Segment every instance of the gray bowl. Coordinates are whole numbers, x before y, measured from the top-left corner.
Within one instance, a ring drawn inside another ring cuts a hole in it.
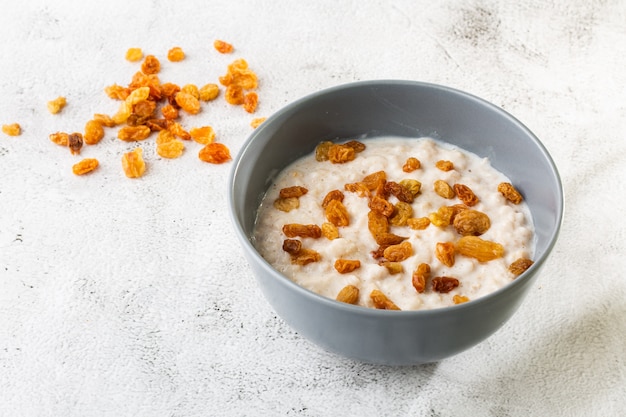
[[[556,242],[563,216],[563,190],[556,167],[543,145],[523,124],[501,109],[472,95],[443,86],[409,81],[384,80],[352,83],[317,92],[290,104],[272,116],[252,133],[237,156],[229,180],[229,201],[232,221],[246,257],[267,300],[279,315],[301,335],[327,350],[365,362],[392,365],[405,365],[434,362],[456,354],[475,345],[491,335],[513,315],[527,294]],[[464,304],[427,311],[391,311],[370,309],[338,302],[321,296],[301,287],[274,269],[258,253],[251,241],[258,205],[277,173],[297,158],[312,152],[319,141],[352,139],[364,136],[370,137],[384,135],[411,137],[429,136],[455,145],[489,159],[494,167],[508,176],[525,197],[531,211],[536,231],[536,249],[533,266],[515,280],[498,291]]]

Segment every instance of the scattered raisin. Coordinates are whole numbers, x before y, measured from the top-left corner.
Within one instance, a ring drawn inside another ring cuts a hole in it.
[[[211,163],[216,164],[220,164],[231,160],[230,152],[227,146],[225,144],[213,142],[206,145],[200,150],[198,156],[202,161]]]
[[[395,245],[391,245],[386,248],[383,253],[384,258],[391,262],[400,262],[408,258],[413,255],[413,248],[410,242],[406,241]]]
[[[337,294],[336,300],[342,302],[350,304],[357,304],[359,297],[359,290],[356,286],[352,285],[347,285]]]
[[[94,170],[98,167],[99,163],[97,159],[91,158],[86,158],[77,163],[73,165],[72,170],[75,175],[83,175],[88,173]]]
[[[333,224],[329,222],[324,222],[321,227],[321,231],[323,236],[327,238],[329,240],[333,240],[339,237],[339,231],[337,227]]]
[[[66,99],[65,97],[59,96],[59,97],[55,99],[48,102],[47,105],[48,111],[52,114],[56,114],[60,112],[66,105],[67,104]]]
[[[144,161],[142,156],[143,150],[140,148],[135,148],[133,151],[126,153],[122,156],[122,166],[126,176],[129,178],[136,178],[140,177],[144,174],[146,169],[146,165]]]
[[[144,61],[141,66],[141,69],[144,74],[157,74],[160,70],[160,61],[153,55],[149,55],[145,57]]]
[[[489,229],[491,225],[489,217],[485,213],[471,209],[467,209],[459,212],[454,216],[453,225],[458,234],[465,236],[478,236],[484,234]]]
[[[441,170],[446,172],[454,169],[454,164],[450,161],[444,160],[440,160],[436,162],[436,167]]]
[[[292,255],[296,255],[302,248],[302,243],[300,240],[294,239],[285,239],[283,242],[282,250]]]
[[[72,154],[79,154],[83,145],[83,137],[82,133],[73,133],[68,135],[68,146]]]
[[[173,62],[177,62],[181,61],[185,58],[185,54],[181,47],[172,47],[168,52],[167,57],[169,61]]]
[[[470,207],[478,203],[479,199],[477,197],[469,187],[463,184],[454,184],[453,188],[458,198],[466,205]]]
[[[426,287],[426,283],[430,276],[431,270],[429,265],[425,263],[421,263],[412,274],[412,284],[415,289],[418,293],[423,293]]]
[[[21,126],[17,123],[12,123],[10,124],[6,124],[2,125],[2,132],[9,136],[19,136],[21,133]]]
[[[85,131],[83,137],[85,143],[89,145],[94,145],[98,143],[104,136],[104,131],[103,127],[101,123],[95,120],[89,120],[85,126]]]
[[[291,198],[279,198],[274,201],[273,206],[277,209],[284,212],[288,212],[294,209],[299,208],[300,204],[298,198],[293,197]]]
[[[531,266],[535,263],[531,260],[526,258],[519,258],[511,264],[508,268],[510,272],[517,276],[521,275],[524,272]]]
[[[498,191],[509,201],[514,204],[520,204],[523,200],[523,198],[519,192],[515,188],[511,183],[507,183],[503,182],[498,185]]]
[[[334,264],[334,268],[340,273],[343,274],[350,273],[359,268],[360,268],[361,264],[359,260],[337,259]]]
[[[213,45],[216,50],[220,53],[225,54],[233,52],[233,48],[232,44],[230,44],[222,40],[215,40]]]
[[[346,145],[336,144],[332,144],[328,151],[328,158],[331,163],[345,163],[354,160],[356,155],[355,149],[351,147]]]
[[[442,197],[446,199],[450,199],[455,198],[456,194],[454,190],[446,181],[442,180],[436,180],[434,183],[434,189],[435,193]]]
[[[325,215],[328,221],[338,227],[344,226],[348,226],[350,223],[350,218],[346,208],[342,202],[338,200],[331,200],[328,204],[325,209]]]
[[[307,237],[316,239],[321,237],[321,230],[319,226],[312,224],[306,224],[308,225],[293,223],[285,224],[282,229],[283,233],[289,238],[300,237],[302,238]]]
[[[455,247],[453,243],[449,242],[437,242],[435,250],[435,255],[438,260],[444,265],[448,267],[454,266],[455,260]]]
[[[455,288],[459,286],[460,283],[458,279],[451,277],[443,276],[441,277],[436,277],[432,279],[432,287],[434,291],[441,293],[447,293],[451,291]]]
[[[370,297],[376,309],[395,310],[400,310],[400,308],[394,303],[383,293],[379,290],[376,289],[371,292]]]
[[[326,208],[330,202],[330,201],[335,200],[339,200],[337,201],[343,202],[344,198],[344,193],[339,190],[333,190],[329,192],[328,192],[322,202],[322,208]]]
[[[300,186],[290,186],[292,187],[287,187],[282,189],[279,191],[279,195],[281,198],[300,197],[306,194],[307,194],[308,190],[307,188]]]
[[[481,262],[485,262],[500,258],[504,255],[504,247],[500,244],[495,242],[484,240],[475,236],[463,236],[456,242],[456,251],[462,255],[474,258]]]
[[[421,167],[421,163],[418,159],[413,157],[409,157],[406,161],[402,168],[403,171],[409,173],[414,171],[420,168]]]

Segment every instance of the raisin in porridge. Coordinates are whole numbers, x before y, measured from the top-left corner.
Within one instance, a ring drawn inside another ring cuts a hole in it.
[[[534,230],[529,210],[521,195],[504,175],[492,167],[487,159],[429,138],[414,139],[387,137],[342,143],[320,142],[314,153],[297,160],[281,172],[267,192],[259,208],[253,243],[260,253],[274,268],[305,288],[332,299],[371,308],[410,310],[432,309],[462,303],[488,294],[504,286],[532,265]]]

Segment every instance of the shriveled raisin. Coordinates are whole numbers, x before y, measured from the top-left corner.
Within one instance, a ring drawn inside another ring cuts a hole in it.
[[[434,183],[434,189],[435,193],[442,197],[446,199],[450,199],[455,198],[456,194],[454,190],[446,181],[442,180],[436,180]]]
[[[394,303],[383,293],[379,290],[375,289],[370,294],[370,298],[375,308],[379,309],[392,310],[400,310],[400,308]]]
[[[186,131],[180,123],[168,120],[167,128],[171,133],[180,138],[184,140],[189,140],[192,138],[191,137],[190,133]]]
[[[137,126],[125,126],[119,129],[117,135],[118,138],[124,141],[138,141],[147,139],[150,135],[151,131],[149,127],[144,125]]]
[[[216,50],[220,53],[225,54],[233,52],[234,48],[233,48],[232,44],[226,42],[222,40],[215,40],[213,45]]]
[[[201,101],[211,101],[218,97],[219,93],[219,86],[214,83],[210,83],[203,86],[199,89],[199,97]]]
[[[405,260],[413,255],[413,248],[411,243],[407,241],[395,245],[391,245],[386,248],[383,253],[384,258],[392,262],[400,262]]]
[[[385,171],[379,171],[369,174],[363,178],[362,183],[366,186],[369,191],[374,191],[385,184],[387,178]]]
[[[352,140],[347,142],[343,145],[353,148],[356,153],[360,153],[366,149],[366,145],[364,143],[354,140]]]
[[[533,261],[527,258],[519,258],[509,265],[508,269],[513,275],[518,276],[525,272],[529,267],[533,265]]]
[[[333,190],[329,192],[328,192],[324,198],[322,202],[322,208],[326,208],[330,202],[330,201],[335,200],[337,200],[343,202],[344,198],[344,193],[339,190]]]
[[[115,121],[108,115],[95,113],[93,117],[93,120],[101,124],[102,126],[107,127],[113,127],[116,125]]]
[[[144,74],[157,74],[160,70],[160,61],[153,55],[149,55],[145,57],[144,61],[141,66],[141,69]]]
[[[503,182],[498,185],[498,191],[509,201],[514,204],[520,204],[523,200],[522,195],[516,190],[514,186],[510,183]]]
[[[461,211],[454,216],[453,225],[458,234],[465,236],[478,236],[484,234],[489,229],[491,225],[489,217],[485,213],[471,209],[467,209]]]
[[[388,218],[381,214],[371,210],[368,213],[368,229],[378,245],[391,245],[398,244],[407,239],[406,237],[399,236],[389,232],[389,223]]]
[[[425,290],[427,281],[430,277],[431,270],[429,265],[425,263],[420,263],[412,275],[412,284],[415,289],[418,293],[423,293]]]
[[[258,118],[255,118],[251,120],[250,126],[255,129],[260,125],[266,120],[266,117],[262,117]]]
[[[235,105],[239,105],[243,104],[244,100],[244,93],[243,89],[240,85],[236,84],[231,84],[227,86],[224,97],[226,101],[230,104]]]
[[[71,154],[79,154],[83,145],[83,137],[82,133],[76,133],[78,132],[70,134],[69,133],[68,140],[68,146],[70,150]]]
[[[175,140],[176,138],[173,133],[168,130],[162,130],[158,132],[157,137],[155,142],[158,145]]]
[[[453,169],[454,169],[454,165],[451,161],[445,160],[440,160],[436,162],[436,167],[441,170],[444,171],[449,171]]]
[[[56,114],[58,113],[66,106],[67,102],[65,97],[61,96],[60,96],[55,99],[48,102],[47,105],[48,111],[52,114]]]
[[[281,198],[300,197],[306,194],[307,194],[308,190],[307,188],[300,186],[292,186],[283,188],[279,191],[279,195]]]
[[[398,201],[394,206],[393,214],[389,219],[389,223],[394,226],[403,226],[407,225],[407,221],[410,219],[413,214],[413,210],[411,205],[402,201]]]
[[[69,142],[69,134],[64,132],[57,132],[49,135],[49,139],[54,143],[58,145],[64,146],[68,146]]]
[[[127,50],[125,57],[128,61],[132,62],[136,62],[141,60],[143,57],[143,52],[141,48],[132,47]]]
[[[394,196],[399,200],[408,203],[413,203],[414,197],[413,191],[407,188],[400,184],[393,181],[387,181],[384,185],[384,190]]]
[[[345,190],[351,192],[355,193],[360,197],[370,197],[371,195],[370,191],[364,182],[358,182],[356,183],[348,183],[344,185]]]
[[[441,206],[436,213],[430,213],[428,217],[430,219],[431,223],[438,227],[446,227],[450,225],[451,219],[454,213],[454,209],[450,207],[446,206]]]
[[[182,61],[185,57],[185,54],[181,47],[172,47],[168,52],[167,57],[169,61],[174,62],[178,62]]]
[[[21,126],[17,123],[12,123],[10,124],[3,124],[2,127],[2,132],[10,136],[19,136],[21,133]]]
[[[317,252],[311,249],[306,248],[302,248],[298,253],[291,256],[291,263],[302,266],[315,262],[319,262],[321,259],[321,255]]]
[[[329,158],[328,154],[331,146],[333,145],[333,143],[329,141],[322,141],[316,146],[315,151],[315,157],[316,161],[320,162],[327,161]]]
[[[83,137],[85,143],[89,145],[93,145],[98,143],[104,136],[104,130],[102,126],[98,121],[94,120],[89,120],[85,126],[85,131]]]
[[[338,200],[331,200],[328,204],[325,209],[325,215],[328,221],[338,227],[344,226],[348,226],[350,223],[350,218],[348,212],[346,208],[342,202]]]
[[[224,163],[231,160],[230,151],[226,145],[219,143],[214,142],[206,145],[200,150],[198,155],[200,160],[206,162],[215,164],[219,164]]]
[[[161,112],[164,118],[169,120],[173,120],[178,118],[179,116],[179,112],[177,108],[170,104],[168,104],[161,107]]]
[[[283,233],[289,238],[300,237],[302,238],[307,237],[316,239],[321,237],[321,230],[319,226],[312,224],[303,224],[292,223],[288,224],[285,224],[282,229]]]
[[[469,298],[466,296],[458,295],[454,295],[453,298],[453,303],[456,304],[461,304],[469,301]]]
[[[456,251],[462,255],[474,258],[481,262],[485,262],[500,258],[504,255],[504,248],[501,244],[479,238],[475,236],[463,236],[456,242]]]
[[[455,288],[459,286],[460,284],[459,280],[452,277],[443,276],[439,277],[432,278],[432,290],[441,293],[447,293],[451,291]]]
[[[435,255],[438,260],[444,265],[448,267],[454,266],[455,260],[455,245],[451,242],[437,242],[435,250]]]
[[[255,92],[249,92],[244,95],[242,104],[245,111],[249,113],[253,113],[255,112],[258,105],[258,94]]]
[[[351,161],[355,159],[356,155],[354,148],[344,145],[338,144],[334,144],[329,147],[328,153],[328,158],[330,162],[335,164],[342,163],[346,163]]]
[[[175,100],[178,105],[185,111],[190,114],[194,115],[199,113],[201,108],[199,100],[193,94],[183,91],[179,91],[175,96]]]
[[[144,162],[142,155],[144,151],[140,148],[135,148],[133,151],[123,154],[122,159],[122,165],[125,175],[129,178],[136,178],[141,177],[145,173],[146,167],[145,160]]]
[[[206,145],[206,144],[214,142],[216,135],[214,129],[210,126],[199,127],[190,129],[189,134],[194,141],[201,144]]]
[[[427,217],[423,217],[419,218],[411,218],[407,219],[406,223],[411,229],[416,230],[423,230],[427,228],[430,224],[431,222],[429,218]]]
[[[413,157],[409,157],[406,161],[402,168],[403,171],[409,173],[414,171],[420,168],[421,167],[421,163],[418,159]]]
[[[343,274],[350,273],[359,268],[360,268],[361,264],[359,260],[337,259],[334,264],[334,268],[340,273]]]
[[[99,163],[97,159],[91,158],[86,158],[77,163],[73,165],[72,170],[75,175],[83,175],[88,173],[94,170],[98,167]]]
[[[322,235],[328,239],[329,240],[333,240],[339,237],[339,231],[337,227],[333,224],[329,222],[324,222],[321,227]]]
[[[390,217],[394,211],[394,207],[392,203],[383,198],[376,195],[370,200],[369,204],[369,208],[374,211],[378,212],[386,217]]]
[[[388,272],[392,275],[399,274],[403,272],[403,267],[401,262],[391,261],[381,261],[380,265],[386,268]]]
[[[279,198],[274,201],[273,206],[277,209],[284,212],[288,212],[294,209],[299,208],[300,204],[298,198],[293,197],[291,198]]]
[[[197,85],[193,84],[192,82],[181,87],[181,92],[184,92],[190,94],[194,97],[199,100],[200,98],[200,94]]]
[[[404,179],[399,182],[399,185],[403,187],[407,192],[411,194],[413,199],[417,197],[421,189],[421,182],[415,179]]]
[[[350,304],[356,304],[359,299],[359,295],[360,291],[356,286],[352,285],[347,285],[337,294],[336,300],[342,302]]]
[[[469,187],[463,184],[454,184],[453,188],[458,198],[466,205],[470,207],[474,206],[479,202],[478,198]]]
[[[302,243],[300,240],[294,239],[286,239],[283,241],[282,250],[292,255],[296,255],[302,248]]]
[[[173,140],[156,145],[156,151],[159,156],[170,159],[178,158],[183,154],[185,147],[184,143],[178,139]]]

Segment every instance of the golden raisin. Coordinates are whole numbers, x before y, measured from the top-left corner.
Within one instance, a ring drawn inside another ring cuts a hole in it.
[[[395,245],[391,245],[384,249],[383,255],[388,261],[393,262],[400,262],[408,258],[413,255],[413,248],[410,242],[406,241]]]
[[[451,207],[445,206],[441,206],[436,213],[430,213],[428,217],[430,219],[431,223],[438,227],[446,227],[450,225],[452,216],[455,211]]]
[[[60,112],[66,105],[67,104],[66,99],[65,97],[61,96],[60,96],[55,99],[48,102],[47,105],[48,111],[52,114],[56,114]]]
[[[79,154],[81,149],[83,145],[83,137],[82,133],[76,133],[69,134],[68,139],[68,146],[70,150],[71,154]]]
[[[421,263],[412,274],[412,284],[415,289],[418,293],[423,293],[426,287],[426,283],[430,276],[431,270],[429,265],[425,263]]]
[[[456,242],[456,251],[462,255],[474,258],[481,262],[485,262],[500,258],[504,255],[504,247],[500,244],[495,242],[484,240],[475,236],[463,236]]]
[[[343,145],[350,147],[354,149],[355,153],[359,153],[365,150],[367,146],[363,143],[355,140],[351,140],[347,142]]]
[[[85,130],[83,138],[85,143],[89,145],[93,145],[98,143],[104,136],[104,130],[102,126],[98,121],[94,120],[89,120],[85,126]]]
[[[454,266],[455,260],[455,247],[453,243],[449,242],[437,242],[435,250],[435,255],[438,260],[444,265],[448,267]]]
[[[369,208],[374,211],[378,212],[386,217],[390,217],[394,211],[394,205],[385,199],[376,195],[370,200],[369,204]]]
[[[12,123],[10,124],[6,124],[2,125],[2,132],[10,136],[19,136],[21,133],[21,126],[17,123]]]
[[[348,226],[350,223],[350,218],[346,208],[342,202],[338,200],[331,200],[328,204],[325,209],[325,215],[328,221],[338,227],[344,226]]]
[[[219,88],[218,84],[210,83],[203,86],[199,89],[199,99],[202,101],[211,101],[215,99],[219,94]]]
[[[476,210],[471,209],[467,209],[461,211],[454,216],[453,226],[458,233],[463,236],[479,236],[486,232],[491,226],[489,217],[486,214]]]
[[[419,160],[418,159],[413,157],[409,157],[406,161],[402,168],[403,171],[409,173],[414,171],[420,168],[421,164]]]
[[[222,40],[215,40],[213,45],[216,50],[220,53],[225,54],[233,52],[233,48],[234,49],[232,45]]]
[[[315,159],[319,162],[326,161],[330,158],[328,156],[330,148],[333,144],[332,142],[328,141],[322,141],[316,146],[315,153]]]
[[[172,159],[180,157],[183,153],[185,147],[182,141],[178,139],[173,140],[156,145],[156,151],[159,156],[166,158]]]
[[[140,61],[143,57],[143,52],[141,48],[134,48],[134,47],[128,49],[125,56],[126,59],[131,62],[135,62]]]
[[[175,96],[175,102],[184,110],[188,113],[194,115],[200,113],[200,103],[198,99],[192,94],[181,90]]]
[[[64,146],[68,146],[69,144],[69,134],[68,134],[64,132],[57,132],[49,135],[49,139],[54,143],[58,145]]]
[[[466,205],[470,207],[473,206],[479,202],[478,198],[469,187],[463,184],[454,184],[453,188],[458,198]]]
[[[284,212],[288,212],[294,209],[296,209],[300,207],[299,199],[294,197],[289,198],[279,198],[274,201],[273,206],[277,209]]]
[[[519,258],[511,264],[508,268],[510,272],[517,276],[521,275],[524,272],[531,266],[535,263],[531,260],[526,258]]]
[[[469,298],[466,296],[458,295],[454,295],[453,298],[453,303],[456,304],[461,304],[469,301]]]
[[[162,130],[157,134],[156,143],[158,145],[169,142],[175,140],[175,137],[173,133],[168,130]]]
[[[380,262],[380,265],[386,268],[388,272],[392,275],[399,274],[403,272],[403,267],[401,262],[391,261],[382,261],[384,262]]]
[[[383,293],[379,290],[375,289],[370,294],[370,298],[373,303],[375,308],[379,309],[392,310],[400,310],[400,308],[394,303]]]
[[[200,99],[200,95],[198,87],[194,84],[189,83],[183,86],[180,91],[183,92],[190,94],[199,100]]]
[[[514,186],[510,183],[503,182],[498,185],[498,191],[509,201],[514,204],[519,204],[524,200],[520,193],[516,190]]]
[[[307,237],[311,238],[316,239],[321,237],[321,228],[314,224],[304,224],[290,223],[283,226],[282,230],[285,235],[290,238],[297,237]]]
[[[93,119],[95,121],[101,124],[102,126],[107,127],[114,127],[116,124],[114,120],[109,116],[104,114],[94,114]]]
[[[150,118],[153,114],[156,108],[156,102],[152,100],[148,99],[146,100],[142,100],[133,105],[133,113],[137,115],[137,116],[141,118],[146,119]]]
[[[411,205],[402,201],[398,201],[394,206],[393,213],[389,219],[389,223],[394,226],[403,226],[407,225],[407,221],[410,219],[413,214],[413,210]]]
[[[266,117],[261,117],[259,118],[254,118],[251,122],[250,124],[252,128],[256,128],[263,123],[266,119]]]
[[[143,150],[140,148],[135,148],[133,151],[123,154],[122,159],[122,165],[125,175],[129,178],[139,178],[145,173],[146,167],[145,161],[144,161],[142,156]]]
[[[412,195],[413,199],[417,197],[421,189],[421,182],[415,179],[404,179],[399,182],[399,185],[403,187],[409,193]]]
[[[286,187],[281,189],[279,192],[279,196],[282,198],[296,197],[300,197],[304,195],[308,192],[308,189],[304,187],[300,186],[289,186],[291,187]]]
[[[430,224],[431,222],[429,218],[427,217],[423,217],[419,218],[411,218],[407,219],[406,223],[411,229],[416,230],[423,230],[427,228]]]
[[[436,167],[439,169],[443,171],[449,171],[455,168],[452,162],[450,161],[444,160],[440,160],[436,162]]]
[[[196,142],[205,145],[211,143],[215,141],[216,134],[211,126],[205,126],[197,128],[193,128],[189,130],[190,137]]]
[[[395,196],[399,200],[408,203],[412,203],[416,194],[414,195],[415,187],[417,187],[419,193],[419,186],[421,186],[418,181],[416,181],[419,185],[418,187],[416,184],[414,188],[410,188],[400,184],[393,181],[387,181],[383,186],[384,191],[390,194]]]
[[[220,164],[231,160],[230,151],[226,145],[219,143],[212,142],[206,145],[200,150],[198,155],[201,160],[205,162],[216,164]]]
[[[350,304],[357,304],[359,297],[359,290],[356,286],[352,285],[347,285],[337,294],[336,300],[342,302]]]
[[[174,120],[178,118],[179,116],[179,112],[177,108],[170,104],[168,104],[161,107],[161,112],[164,118],[170,120]]]
[[[313,250],[305,248],[303,248],[295,254],[291,256],[291,263],[294,264],[303,266],[313,262],[319,262],[321,259],[321,255],[317,252]]]
[[[360,197],[370,197],[371,194],[369,189],[368,188],[365,183],[361,182],[356,182],[358,183],[349,183],[344,185],[344,188],[346,191],[355,193]]]
[[[141,69],[143,73],[147,75],[152,74],[157,74],[160,70],[160,61],[153,55],[149,55],[145,57],[144,61],[141,66]]]
[[[350,273],[359,268],[360,268],[361,264],[359,260],[337,259],[334,264],[334,268],[341,274]]]
[[[75,175],[83,175],[88,173],[94,170],[98,167],[99,163],[97,159],[91,158],[86,158],[77,163],[73,165],[72,170]]]
[[[378,245],[391,245],[398,244],[407,239],[406,237],[399,236],[389,232],[389,223],[388,218],[383,215],[372,210],[368,211],[368,228],[373,237]]]
[[[436,277],[432,279],[432,287],[434,291],[441,293],[447,293],[453,290],[454,288],[458,287],[460,283],[458,279],[451,277],[443,276],[441,277]]]
[[[454,190],[446,181],[442,180],[436,180],[434,183],[434,189],[435,193],[442,197],[446,199],[450,199],[455,198],[456,194]]]
[[[173,62],[177,62],[181,61],[185,58],[185,54],[181,47],[172,47],[168,52],[167,57],[169,61]]]
[[[227,86],[224,97],[226,101],[230,104],[235,105],[239,105],[243,104],[244,100],[244,93],[243,89],[240,85],[232,84]]]
[[[362,183],[366,186],[369,191],[374,191],[378,189],[383,186],[386,182],[386,175],[385,171],[378,171],[367,175],[363,178]]]
[[[331,163],[345,163],[351,161],[355,159],[356,152],[352,147],[344,145],[338,144],[332,144],[328,151],[328,158]]]
[[[243,107],[246,112],[250,113],[254,113],[256,110],[258,103],[258,94],[255,92],[249,92],[244,96],[243,101]]]
[[[138,141],[147,139],[150,135],[151,131],[149,127],[144,125],[137,126],[124,126],[118,130],[117,136],[120,140],[127,141]]]
[[[180,123],[176,122],[172,122],[168,123],[168,129],[171,133],[180,138],[184,140],[189,140],[191,139],[191,135],[186,131]]]
[[[321,231],[323,236],[327,238],[329,240],[333,240],[339,237],[339,231],[337,227],[333,224],[329,222],[324,222],[321,227]]]
[[[329,192],[328,192],[321,204],[322,208],[326,208],[330,202],[330,201],[335,200],[339,200],[337,201],[343,202],[344,198],[344,193],[339,190],[333,190]]]

